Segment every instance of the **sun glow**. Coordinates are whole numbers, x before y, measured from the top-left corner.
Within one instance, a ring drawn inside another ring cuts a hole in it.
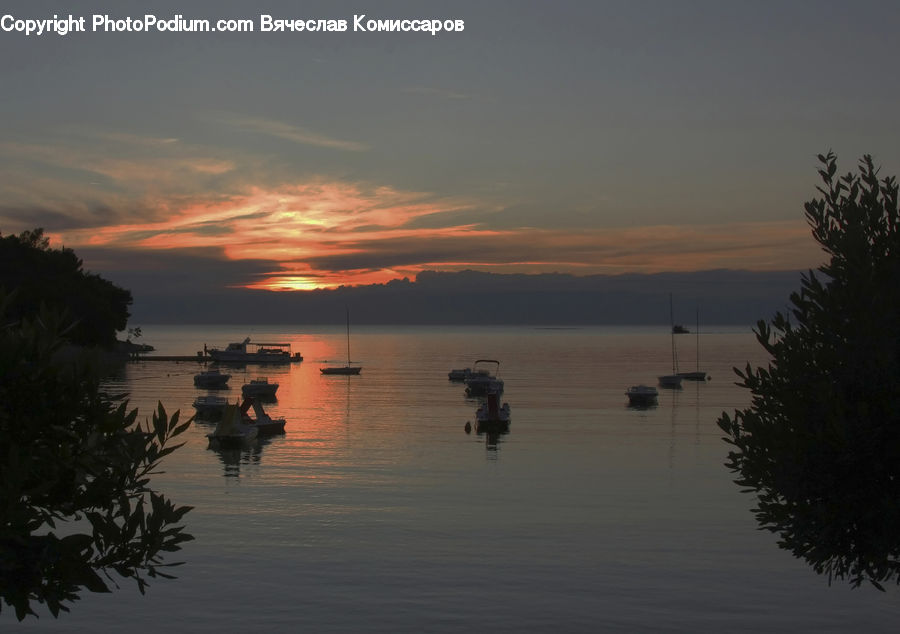
[[[306,291],[327,288],[333,288],[337,285],[323,284],[321,280],[314,278],[298,276],[283,276],[279,277],[272,277],[258,284],[251,285],[248,287],[262,290],[281,291],[296,291],[301,290]]]

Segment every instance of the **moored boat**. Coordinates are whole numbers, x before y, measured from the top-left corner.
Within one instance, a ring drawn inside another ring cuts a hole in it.
[[[274,399],[279,385],[278,383],[271,382],[265,377],[250,380],[250,382],[242,385],[242,395],[245,397],[254,397],[270,399]]]
[[[240,448],[256,439],[259,433],[257,427],[245,423],[237,404],[225,404],[221,419],[212,433],[206,435],[211,447],[226,448]]]
[[[358,366],[336,366],[334,367],[325,367],[319,369],[322,375],[356,375],[360,374],[362,368]]]
[[[361,371],[361,366],[352,366],[350,358],[350,331],[349,310],[347,310],[346,315],[347,347],[347,366],[332,366],[319,368],[322,375],[358,375]]]
[[[249,363],[280,364],[303,361],[300,352],[292,353],[291,343],[253,343],[248,336],[241,342],[229,343],[225,349],[212,348],[204,351],[215,361],[226,363]]]
[[[677,374],[673,374],[669,375],[658,376],[658,383],[660,387],[671,389],[680,389],[683,377]]]
[[[500,361],[489,359],[480,359],[475,362],[472,368],[470,375],[465,381],[466,385],[466,394],[470,396],[485,396],[491,393],[502,394],[504,387],[504,381],[498,378]]]
[[[626,394],[629,400],[629,405],[633,406],[644,407],[653,405],[657,403],[658,394],[658,390],[654,387],[641,384],[631,387],[626,390]]]
[[[223,373],[216,369],[203,371],[194,376],[194,386],[206,389],[227,389],[227,383],[231,375]]]
[[[678,364],[676,346],[675,342],[676,326],[674,323],[674,315],[672,294],[670,292],[670,320],[672,324],[671,337],[672,367],[672,374],[660,376],[658,378],[659,386],[664,388],[673,389],[678,389],[681,387],[682,377],[678,372]]]
[[[221,416],[227,401],[225,397],[210,395],[201,395],[196,398],[192,404],[195,409],[198,418],[210,420]]]

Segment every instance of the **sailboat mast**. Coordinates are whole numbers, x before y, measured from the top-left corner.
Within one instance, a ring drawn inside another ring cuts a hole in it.
[[[677,361],[675,345],[675,341],[674,314],[672,293],[670,293],[670,324],[672,351],[672,360],[673,374],[677,374]]]
[[[349,308],[346,308],[346,320],[347,342],[347,359],[348,367],[350,364],[350,336],[349,338],[350,333],[349,312]]]
[[[699,304],[696,308],[696,369],[698,373],[699,371],[700,344],[700,333],[699,310]]]

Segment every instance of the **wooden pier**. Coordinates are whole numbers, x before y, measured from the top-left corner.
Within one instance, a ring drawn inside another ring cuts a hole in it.
[[[142,354],[131,356],[131,360],[138,361],[157,361],[180,362],[196,362],[201,364],[213,362],[213,359],[207,355],[198,354],[193,356],[187,355],[153,355]]]

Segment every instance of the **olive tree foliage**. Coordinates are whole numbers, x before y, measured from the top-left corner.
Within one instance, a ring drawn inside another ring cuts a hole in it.
[[[116,333],[125,329],[129,318],[128,308],[132,303],[131,292],[118,286],[96,274],[84,270],[82,261],[71,248],[51,249],[49,239],[41,228],[23,231],[20,235],[0,236],[0,287],[16,291],[7,308],[7,316],[17,319],[33,314],[43,302],[58,310],[67,310],[76,322],[67,334],[67,338],[76,345],[110,347],[116,344]]]
[[[855,588],[866,581],[883,590],[883,582],[900,582],[900,216],[898,212],[898,187],[893,177],[880,179],[869,155],[860,160],[858,173],[838,176],[835,155],[820,156],[821,196],[805,204],[806,216],[815,238],[830,259],[823,266],[802,276],[800,291],[792,294],[788,314],[777,313],[769,323],[760,320],[755,331],[759,342],[771,357],[767,368],[736,369],[741,385],[752,392],[751,406],[731,416],[724,412],[718,422],[731,446],[726,465],[737,476],[736,483],[756,496],[755,515],[760,527],[778,535],[780,546],[807,562],[817,573],[848,582]]]
[[[62,353],[68,328],[60,314],[45,307],[32,317],[8,323],[4,311],[10,299],[0,295],[0,600],[0,607],[11,606],[20,620],[34,613],[35,604],[45,604],[55,617],[84,591],[107,592],[121,580],[133,578],[142,594],[150,577],[172,577],[161,557],[192,538],[180,523],[190,507],[178,506],[151,488],[150,478],[164,457],[179,447],[171,443],[191,422],[179,423],[178,413],[168,417],[161,403],[149,422],[136,423],[137,410],[127,411],[127,404],[102,393],[96,373],[76,358]]]

